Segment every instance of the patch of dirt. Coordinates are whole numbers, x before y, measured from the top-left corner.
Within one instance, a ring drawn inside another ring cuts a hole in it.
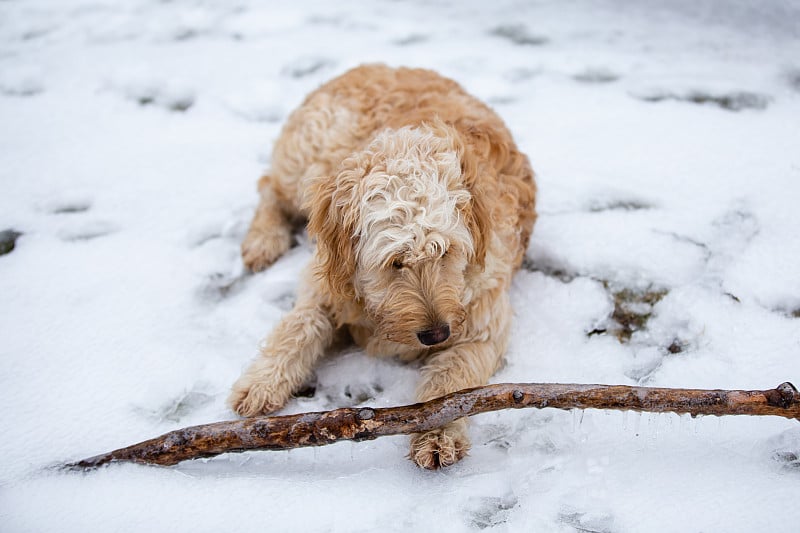
[[[8,229],[0,232],[0,255],[4,255],[9,253],[13,251],[15,247],[17,239],[23,234],[12,229]]]
[[[587,336],[606,334],[614,335],[620,343],[628,343],[635,332],[645,329],[652,315],[654,306],[669,292],[665,289],[659,288],[651,288],[641,291],[628,288],[612,288],[609,282],[603,281],[604,287],[611,293],[614,303],[614,309],[608,322],[604,325],[587,332]],[[685,347],[681,341],[676,340],[666,349],[671,353],[680,353]]]
[[[613,293],[614,301],[614,310],[612,318],[618,326],[613,332],[620,342],[628,342],[634,332],[644,329],[653,312],[653,308],[668,292],[664,289],[651,289],[639,292],[626,288]]]

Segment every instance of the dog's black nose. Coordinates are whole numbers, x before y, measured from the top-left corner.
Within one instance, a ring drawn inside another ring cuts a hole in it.
[[[421,343],[427,346],[432,346],[443,342],[449,338],[450,334],[450,328],[448,324],[444,324],[431,329],[417,332],[417,337]]]

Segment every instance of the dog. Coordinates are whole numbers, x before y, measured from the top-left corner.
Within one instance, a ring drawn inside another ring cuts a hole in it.
[[[503,121],[489,107],[463,90],[457,83],[430,70],[364,65],[346,72],[312,92],[290,116],[274,146],[270,170],[259,182],[260,201],[241,247],[244,265],[254,273],[270,265],[291,247],[293,226],[306,220],[309,237],[316,240],[316,251],[302,278],[294,308],[286,314],[263,344],[259,355],[233,385],[228,404],[241,416],[263,415],[282,408],[312,373],[315,365],[343,330],[370,355],[422,361],[417,400],[425,401],[467,388],[485,385],[504,360],[513,316],[508,292],[513,273],[521,264],[536,219],[534,174],[526,156],[519,151]],[[438,429],[412,435],[410,457],[419,466],[430,470],[451,465],[465,456],[470,446],[465,418]]]

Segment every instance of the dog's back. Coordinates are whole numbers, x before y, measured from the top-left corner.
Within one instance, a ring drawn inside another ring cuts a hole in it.
[[[457,83],[428,69],[392,68],[383,65],[365,65],[353,69],[328,82],[309,95],[301,106],[292,113],[274,147],[270,174],[262,180],[261,187],[271,187],[289,218],[307,218],[308,214],[304,208],[309,180],[333,175],[343,160],[354,152],[365,147],[380,131],[440,121],[453,127],[460,135],[466,148],[476,155],[482,168],[463,170],[491,174],[495,182],[484,187],[485,194],[496,195],[508,205],[517,205],[518,218],[508,221],[508,211],[495,218],[497,222],[519,230],[518,265],[526,248],[535,218],[534,206],[535,190],[532,171],[526,156],[519,151],[502,119],[489,107],[468,93]]]

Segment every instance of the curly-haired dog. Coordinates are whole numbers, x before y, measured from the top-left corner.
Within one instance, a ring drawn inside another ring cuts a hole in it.
[[[374,66],[357,67],[314,91],[290,117],[274,147],[270,172],[259,181],[261,200],[241,249],[245,265],[255,272],[267,267],[290,247],[293,222],[307,218],[309,234],[316,239],[316,253],[303,279],[294,309],[286,315],[265,342],[258,357],[234,384],[228,403],[243,417],[267,413],[282,408],[311,373],[341,327],[371,355],[423,360],[417,398],[424,401],[465,388],[486,384],[501,362],[507,345],[512,314],[508,293],[512,275],[521,262],[535,221],[535,184],[527,157],[519,151],[502,120],[488,107],[464,91],[457,83],[428,70]],[[412,437],[410,457],[424,469],[452,465],[470,449],[464,418],[445,427]]]

